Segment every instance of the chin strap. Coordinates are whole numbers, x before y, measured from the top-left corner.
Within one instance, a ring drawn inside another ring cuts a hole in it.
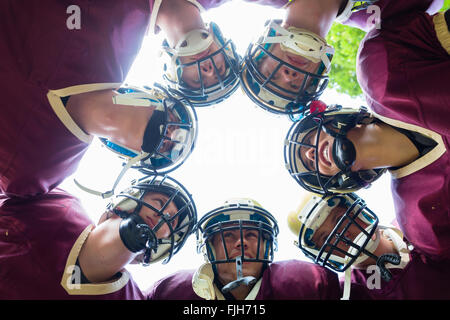
[[[390,254],[384,254],[380,256],[377,260],[376,264],[379,269],[381,277],[381,278],[387,282],[391,280],[392,279],[392,275],[391,273],[386,266],[387,263],[390,263],[394,265],[399,265],[401,261],[400,255],[392,253],[388,253]]]
[[[74,183],[81,189],[86,192],[94,195],[99,196],[105,199],[109,198],[114,195],[115,188],[116,188],[119,182],[122,178],[126,171],[141,160],[149,155],[149,154],[144,152],[139,155],[129,160],[126,164],[122,169],[119,175],[116,179],[112,188],[110,191],[102,192],[91,189],[86,187],[81,184],[75,179],[74,178]]]
[[[392,275],[389,270],[389,266],[386,266],[386,264],[396,265],[400,265],[401,261],[401,257],[400,254],[392,253],[383,254],[378,257],[368,251],[363,252],[372,258],[376,260],[376,264],[380,273],[382,279],[387,282],[392,279]],[[343,295],[340,300],[349,300],[350,295],[351,283],[351,267],[348,267],[345,272],[344,284]],[[388,237],[394,242],[395,248],[399,251],[406,247],[405,243],[404,243],[400,237],[394,230],[388,228],[383,231],[386,232]],[[377,244],[375,247],[379,245]]]
[[[233,290],[241,285],[251,286],[251,285],[255,284],[257,280],[256,278],[252,276],[248,276],[244,277],[243,275],[242,266],[242,256],[238,256],[237,258],[236,256],[236,265],[237,279],[229,283],[223,287],[221,291],[225,294],[226,294]]]
[[[341,300],[349,300],[350,295],[351,283],[351,267],[350,267],[346,269],[345,273],[344,284],[343,295],[341,298]]]

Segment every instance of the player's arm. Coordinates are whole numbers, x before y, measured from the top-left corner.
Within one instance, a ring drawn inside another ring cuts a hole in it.
[[[80,128],[88,134],[106,138],[109,140],[134,150],[140,150],[141,148],[145,129],[153,112],[154,108],[116,104],[114,102],[112,98],[118,94],[115,90],[101,90],[91,92],[83,93],[71,96],[67,102],[66,107],[70,115]]]
[[[112,278],[128,264],[133,262],[134,259],[141,254],[145,246],[145,239],[139,236],[137,225],[144,223],[138,215],[130,215],[126,220],[110,212],[106,212],[100,219],[99,223],[91,232],[82,247],[78,257],[79,265],[85,277],[90,283],[106,281]]]

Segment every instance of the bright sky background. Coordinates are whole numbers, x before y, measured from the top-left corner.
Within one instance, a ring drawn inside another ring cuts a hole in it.
[[[197,207],[199,217],[222,204],[226,199],[234,197],[248,197],[256,200],[277,218],[280,232],[275,260],[298,259],[306,259],[298,248],[293,245],[294,237],[287,226],[287,214],[297,208],[305,192],[288,173],[283,161],[283,148],[285,137],[292,123],[288,118],[272,114],[254,105],[240,88],[229,99],[213,107],[197,108],[199,133],[197,142],[193,152],[183,165],[169,175],[182,183],[192,195]],[[110,190],[122,167],[123,161],[101,146],[96,138],[81,162],[77,172],[63,183],[61,187],[79,197],[91,218],[97,222],[109,201],[85,193],[73,184],[74,177],[85,186],[102,191]],[[265,21],[271,18],[283,18],[283,10],[249,4],[235,0],[220,7],[203,13],[204,21],[213,21],[219,25],[224,36],[233,39],[239,54],[243,55],[249,44],[263,29]],[[167,264],[157,263],[148,267],[133,265],[127,267],[134,279],[143,290],[162,277],[182,269],[196,269],[204,262],[202,254],[196,254],[196,242],[193,234],[179,253]],[[162,68],[157,57],[161,40],[160,36],[145,37],[140,53],[128,75],[127,82],[132,85],[153,85],[154,81],[159,81]],[[390,186],[390,177],[387,173],[373,184],[371,188],[358,192],[368,205],[380,217],[380,224],[389,224],[394,217]],[[347,106],[358,107],[366,103],[360,99],[355,100],[329,89],[320,98],[328,104],[337,103]],[[128,186],[131,180],[141,176],[129,170],[116,190],[118,192]]]

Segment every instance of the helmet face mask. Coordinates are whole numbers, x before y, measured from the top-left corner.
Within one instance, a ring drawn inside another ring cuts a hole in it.
[[[243,89],[253,102],[264,109],[270,112],[284,114],[297,114],[305,112],[310,102],[319,98],[327,86],[328,82],[328,76],[319,75],[305,71],[286,62],[277,57],[259,44],[255,46],[250,45],[245,58],[243,68],[241,75],[241,81],[243,84]],[[304,78],[299,88],[295,91],[284,88],[274,82],[273,79],[282,66],[289,69],[292,72],[302,74]],[[276,61],[277,65],[269,75],[265,76],[259,69],[259,63],[255,63],[251,57],[255,56],[259,50],[264,52],[267,56],[265,59],[271,59]]]
[[[330,62],[334,52],[333,48],[329,47],[323,39],[313,33],[296,28],[283,29],[280,25],[280,21],[269,21],[263,35],[248,47],[241,69],[241,82],[244,91],[254,103],[266,110],[274,113],[291,115],[298,114],[304,114],[310,102],[318,99],[328,84],[328,73],[331,66]],[[317,65],[314,71],[301,68],[279,58],[272,51],[275,45],[280,45],[281,50],[304,58]],[[295,89],[282,87],[274,81],[274,75],[279,76],[282,71],[297,75],[298,79],[303,78]],[[261,64],[265,59],[270,60],[274,66],[273,70],[265,74],[261,70]]]
[[[308,191],[321,194],[346,193],[353,192],[362,188],[366,188],[386,171],[385,167],[381,169],[363,170],[354,172],[350,169],[352,162],[345,166],[342,164],[352,157],[356,157],[356,153],[348,145],[353,146],[346,137],[347,132],[358,124],[367,124],[376,120],[363,108],[358,110],[336,106],[331,106],[324,111],[307,115],[306,117],[292,125],[287,134],[284,149],[284,156],[286,167],[292,176],[302,187]],[[320,135],[325,133],[335,138],[334,139],[333,145],[329,147],[332,151],[330,152],[332,159],[336,165],[336,173],[329,175],[320,172],[319,161],[319,141]],[[307,164],[304,158],[307,150],[312,148],[314,151],[314,161],[313,168]],[[347,147],[346,152],[340,150],[343,144],[342,141],[345,141]],[[317,134],[315,139],[308,139],[314,132]]]
[[[148,246],[142,258],[145,265],[164,259],[163,263],[167,263],[171,258],[175,254],[182,248],[188,238],[192,233],[197,220],[197,213],[195,204],[192,197],[181,183],[166,175],[155,175],[146,177],[134,182],[131,186],[117,195],[113,201],[108,205],[108,209],[124,219],[130,215],[138,215],[144,206],[154,211],[159,218],[158,222],[151,228],[147,228],[149,232]],[[159,201],[162,205],[161,208],[156,207],[146,201],[144,197],[151,193],[163,195],[165,197],[159,197]],[[158,238],[157,233],[163,226],[166,226],[169,231],[169,236],[162,238]],[[172,215],[166,212],[168,207],[172,202],[176,208],[176,212]]]
[[[214,22],[209,23],[209,30],[195,30],[187,34],[185,40],[182,39],[178,45],[174,48],[170,48],[166,40],[163,44],[163,49],[168,60],[164,65],[164,73],[163,77],[170,88],[178,92],[192,103],[196,107],[211,106],[224,100],[234,93],[239,85],[239,67],[241,59],[235,50],[235,46],[232,40],[224,38],[219,28]],[[206,65],[213,70],[216,80],[213,84],[206,83],[205,76],[202,70]],[[184,56],[192,56],[206,51],[205,55],[194,61],[183,63],[181,62]],[[218,61],[221,61],[222,66],[217,65]]]
[[[353,194],[347,194],[343,195],[337,195],[320,198],[314,196],[298,216],[301,224],[298,241],[298,246],[306,256],[318,264],[338,272],[343,272],[352,265],[360,263],[368,258],[368,256],[377,258],[373,253],[378,244],[379,236],[377,232],[378,224],[378,218],[366,205],[362,199]]]
[[[179,167],[187,158],[193,150],[198,133],[197,128],[197,118],[193,107],[186,108],[179,100],[169,100],[164,102],[164,124],[159,128],[160,132],[159,142],[152,154],[142,160],[139,167],[140,168],[156,171],[162,173],[167,173],[172,171]]]
[[[197,136],[197,116],[195,110],[187,101],[183,101],[172,95],[165,89],[158,85],[159,90],[152,89],[148,91],[139,88],[121,88],[121,93],[119,103],[125,103],[122,101],[128,99],[127,103],[131,105],[138,105],[142,100],[150,101],[148,105],[154,106],[155,109],[144,133],[143,143],[141,151],[133,150],[112,142],[104,138],[100,138],[100,141],[110,150],[127,160],[138,159],[138,163],[133,163],[132,167],[149,172],[168,173],[179,167],[187,158],[191,153],[194,147]]]
[[[227,233],[234,232],[234,236],[240,239],[240,243],[244,243],[244,237],[249,232],[257,236],[257,243],[256,256],[247,253],[243,245],[241,247],[240,257],[242,262],[254,262],[269,263],[273,261],[274,257],[274,253],[277,249],[277,236],[279,231],[277,223],[274,217],[267,211],[259,206],[254,206],[252,200],[240,199],[239,202],[231,203],[211,211],[202,217],[199,221],[196,228],[197,244],[197,251],[203,253],[207,261],[214,265],[224,263],[231,263],[236,262],[236,256],[231,256],[226,244]],[[225,257],[219,258],[213,244],[214,239],[222,245]],[[245,204],[247,200],[249,205]]]

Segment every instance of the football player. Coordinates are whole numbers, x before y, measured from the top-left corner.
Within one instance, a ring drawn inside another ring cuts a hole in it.
[[[150,33],[156,33],[163,32],[165,39],[162,45],[162,53],[165,59],[164,68],[164,78],[169,87],[180,92],[196,107],[209,106],[219,103],[235,92],[239,85],[239,66],[241,58],[236,52],[234,43],[223,36],[218,25],[213,22],[205,23],[201,17],[201,13],[212,6],[216,6],[227,1],[202,1],[178,0],[165,1],[155,0],[150,23]]]
[[[124,267],[129,263],[140,263],[148,265],[158,261],[168,262],[183,246],[186,240],[191,234],[197,219],[195,203],[186,189],[177,180],[165,175],[155,175],[142,178],[116,196],[110,203],[96,226],[84,211],[78,199],[59,189],[31,199],[3,199],[0,208],[0,249],[0,273],[2,280],[0,286],[0,298],[5,299],[141,299],[145,297]]]
[[[285,8],[286,14],[283,20],[273,20],[267,21],[264,31],[258,39],[249,45],[242,64],[241,79],[242,86],[245,92],[254,103],[268,111],[279,114],[288,114],[293,119],[307,111],[309,104],[320,97],[327,86],[331,63],[334,53],[334,48],[327,44],[325,38],[331,27],[334,20],[341,21],[355,11],[364,9],[374,1],[333,0],[325,1],[299,0],[286,2]]]
[[[44,6],[40,1],[2,1],[0,5],[0,55],[3,62],[0,83],[3,91],[0,142],[0,192],[10,197],[28,197],[40,195],[51,190],[74,172],[94,136],[98,136],[111,149],[132,160],[127,167],[144,163],[149,170],[172,169],[181,163],[190,154],[196,135],[196,118],[191,106],[161,88],[153,88],[129,91],[123,88],[123,82],[139,50],[150,20],[153,1],[118,1],[107,4],[81,1],[47,1]],[[112,191],[102,195],[112,196]]]
[[[197,244],[198,251],[204,254],[206,262],[196,270],[181,271],[166,277],[156,282],[148,292],[148,298],[152,300],[168,299],[211,300],[264,300],[287,299],[337,299],[340,295],[340,290],[336,274],[326,269],[307,262],[295,260],[273,262],[274,253],[277,249],[278,226],[275,218],[255,201],[245,198],[227,200],[224,205],[204,215],[199,221],[196,228]]]
[[[417,252],[398,229],[393,226],[383,226],[379,224],[377,215],[368,208],[363,200],[354,193],[340,194],[329,196],[323,196],[309,193],[303,200],[296,211],[291,212],[288,216],[288,224],[292,232],[298,237],[295,243],[305,255],[319,265],[324,266],[336,272],[345,272],[345,276],[340,280],[344,295],[343,299],[372,299],[376,300],[409,299],[448,299],[450,295],[447,289],[450,283],[450,278],[448,274],[449,260],[438,263]]]
[[[293,124],[287,135],[285,147],[285,161],[289,171],[301,186],[309,191],[326,195],[354,192],[362,188],[366,188],[388,170],[392,177],[392,189],[397,221],[406,238],[411,241],[419,252],[438,260],[450,258],[450,225],[447,218],[449,209],[448,194],[450,172],[448,147],[449,143],[449,134],[445,135],[439,127],[435,129],[427,121],[421,125],[380,116],[370,112],[363,107],[356,109],[334,105],[321,112],[314,113]]]
[[[361,1],[345,0],[315,1],[301,0],[290,2],[286,9],[286,15],[283,21],[269,21],[263,34],[259,39],[250,45],[244,57],[241,78],[243,88],[252,101],[261,107],[272,112],[290,115],[292,120],[298,120],[308,109],[308,104],[319,97],[327,85],[334,50],[326,43],[325,39],[333,21],[361,28],[369,33],[361,43],[356,68],[359,83],[369,100],[370,107],[377,111],[388,106],[390,116],[396,115],[399,108],[409,110],[411,119],[415,119],[416,109],[404,106],[411,104],[435,104],[435,92],[445,92],[448,79],[441,79],[442,75],[449,76],[448,65],[449,38],[448,34],[449,12],[446,20],[443,13],[435,14],[442,5],[443,0],[429,0],[401,1],[385,0]],[[442,106],[448,103],[448,99],[436,103]],[[422,79],[434,79],[424,83]],[[433,113],[434,117],[441,113]],[[399,92],[398,88],[406,89]]]

